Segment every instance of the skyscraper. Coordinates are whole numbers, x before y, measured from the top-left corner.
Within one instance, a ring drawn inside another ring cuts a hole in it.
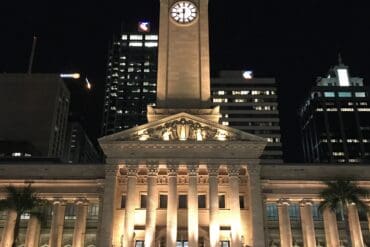
[[[65,133],[66,133],[69,107],[70,103],[70,93],[63,80],[56,74],[0,74],[0,112],[1,116],[0,127],[0,142],[11,142],[14,148],[13,150],[6,150],[3,155],[22,156],[36,156],[62,158],[64,149]],[[18,149],[17,143],[21,143],[22,146],[27,145],[31,147],[26,149],[22,148]],[[23,150],[33,150],[31,151],[21,151]]]
[[[330,70],[326,77],[322,78],[318,78],[317,85],[312,88],[310,95],[301,109],[300,114],[302,137],[302,143],[305,162],[357,163],[362,163],[370,161],[370,88],[365,86],[362,78],[350,76],[348,67],[344,65],[340,59],[339,64]]]
[[[216,105],[220,105],[220,111],[222,115],[219,123],[265,138],[268,142],[266,148],[261,158],[261,163],[282,163],[282,149],[280,127],[279,113],[277,97],[276,83],[274,78],[253,78],[251,71],[222,71],[219,78],[211,78],[211,87],[213,102]]]
[[[122,33],[120,37],[114,41],[109,51],[105,92],[102,128],[101,135],[106,135],[118,132],[145,123],[146,119],[147,105],[154,105],[156,98],[157,57],[158,35],[151,31],[150,22],[139,22],[136,30],[132,30]]]

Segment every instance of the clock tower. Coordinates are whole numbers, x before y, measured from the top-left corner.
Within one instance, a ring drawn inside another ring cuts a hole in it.
[[[148,118],[149,122],[171,115],[181,112],[185,112],[218,122],[219,116],[219,108],[211,109],[210,92],[209,40],[208,5],[209,0],[160,0],[160,14],[159,37],[157,91],[157,108],[148,107]]]

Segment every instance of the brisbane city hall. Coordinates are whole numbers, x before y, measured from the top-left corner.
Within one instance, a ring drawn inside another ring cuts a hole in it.
[[[219,107],[211,108],[210,91],[208,0],[177,1],[173,0],[160,0],[160,15],[157,100],[156,107],[148,107],[148,123],[125,131],[100,138],[99,142],[107,158],[105,165],[30,164],[4,164],[0,166],[0,188],[10,185],[21,187],[28,183],[38,192],[39,196],[52,202],[48,221],[42,224],[33,216],[21,215],[20,246],[35,247],[163,247],[279,247],[311,247],[320,246],[335,247],[346,246],[344,225],[331,210],[317,211],[321,199],[318,193],[327,186],[322,182],[349,177],[355,179],[359,186],[370,190],[370,166],[358,165],[312,164],[294,164],[260,165],[259,158],[266,144],[265,139],[219,124]],[[348,210],[350,233],[353,247],[363,247],[370,240],[369,225],[370,215],[362,219],[355,205],[350,205]],[[11,247],[15,216],[13,211],[0,213],[0,247]],[[0,190],[0,198],[6,198],[5,190]],[[363,198],[365,203],[370,203],[369,198]]]

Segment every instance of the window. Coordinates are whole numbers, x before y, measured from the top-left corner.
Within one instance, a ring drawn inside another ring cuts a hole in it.
[[[88,208],[88,218],[98,218],[99,212],[99,204],[90,204]]]
[[[226,208],[225,201],[225,195],[219,195],[219,208]]]
[[[126,195],[122,195],[121,198],[121,209],[124,209],[126,206]]]
[[[356,92],[355,95],[355,97],[360,97],[361,98],[366,97],[366,93],[364,92]]]
[[[327,97],[335,97],[335,93],[333,92],[324,92],[324,96]]]
[[[220,247],[230,247],[230,242],[228,241],[221,241]]]
[[[141,194],[140,197],[140,208],[146,208],[147,199],[147,195],[145,194]]]
[[[177,241],[176,243],[176,247],[188,247],[188,241],[186,240],[182,240],[184,241]]]
[[[159,201],[159,208],[163,209],[167,208],[167,203],[168,199],[167,195],[163,194],[160,194]]]
[[[206,208],[206,195],[198,195],[198,208]]]
[[[267,204],[266,207],[266,212],[268,220],[277,221],[278,219],[278,210],[276,204]]]
[[[65,210],[65,219],[76,219],[76,208],[74,204],[67,204]]]
[[[352,96],[351,92],[340,92],[339,91],[338,96],[343,98],[344,97],[351,97]]]
[[[289,215],[291,220],[298,220],[300,219],[299,206],[298,204],[293,204],[289,206]]]
[[[313,220],[318,221],[322,221],[323,219],[323,217],[319,209],[319,204],[314,204],[312,207],[312,212]]]
[[[239,204],[241,209],[245,209],[245,202],[244,197],[245,196],[241,195],[239,197]]]
[[[144,247],[144,241],[142,240],[136,240],[135,245],[135,247]]]
[[[187,208],[187,195],[179,195],[179,207],[180,209],[184,209]]]

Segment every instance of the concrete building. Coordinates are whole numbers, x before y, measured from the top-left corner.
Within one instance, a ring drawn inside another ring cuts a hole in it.
[[[12,142],[27,143],[33,146],[37,153],[45,157],[55,157],[59,158],[63,156],[64,143],[64,139],[66,131],[70,98],[70,94],[63,81],[57,74],[0,74],[0,112],[2,119],[0,122],[0,141],[5,142],[9,141]],[[13,153],[22,153],[15,150]]]
[[[356,185],[370,191],[370,166],[339,166],[326,164],[316,165],[260,165],[260,157],[267,143],[266,139],[219,124],[219,107],[212,107],[210,89],[208,37],[208,0],[186,1],[160,0],[160,35],[158,73],[157,107],[148,107],[149,123],[98,139],[107,157],[107,165],[41,165],[34,164],[0,165],[0,188],[10,184],[21,187],[28,181],[38,192],[40,197],[52,201],[52,216],[44,227],[34,218],[24,219],[21,223],[21,241],[23,246],[126,247],[149,247],[156,246],[177,247],[196,246],[219,247],[238,247],[242,246],[263,247],[324,246],[332,247],[345,246],[346,242],[342,222],[338,222],[333,212],[329,210],[323,211],[323,218],[317,217],[317,204],[322,200],[318,193],[327,186],[322,182],[341,178],[355,178]],[[363,221],[354,203],[348,206],[348,217],[353,247],[363,247],[369,243],[369,216]],[[10,209],[1,220],[1,247],[7,247],[11,245],[16,213]],[[365,204],[370,204],[369,198],[361,198]],[[8,196],[0,190],[0,199]]]
[[[146,115],[147,105],[155,103],[156,99],[157,56],[158,42],[158,35],[150,29],[150,22],[140,22],[135,30],[128,30],[122,33],[120,37],[114,41],[109,51],[105,92],[104,107],[102,127],[102,136],[119,132],[147,122]]]
[[[219,105],[222,116],[220,120],[221,124],[265,138],[268,143],[261,157],[261,163],[274,163],[272,164],[282,163],[282,149],[279,114],[277,95],[276,83],[274,78],[253,78],[250,71],[221,71],[219,77],[211,79],[212,100],[215,105]]]
[[[326,77],[318,79],[317,85],[312,88],[310,95],[303,106],[300,111],[302,138],[302,143],[305,162],[356,163],[370,163],[370,88],[364,85],[362,78],[350,76],[348,67],[343,64],[340,59],[339,64],[330,70]]]

